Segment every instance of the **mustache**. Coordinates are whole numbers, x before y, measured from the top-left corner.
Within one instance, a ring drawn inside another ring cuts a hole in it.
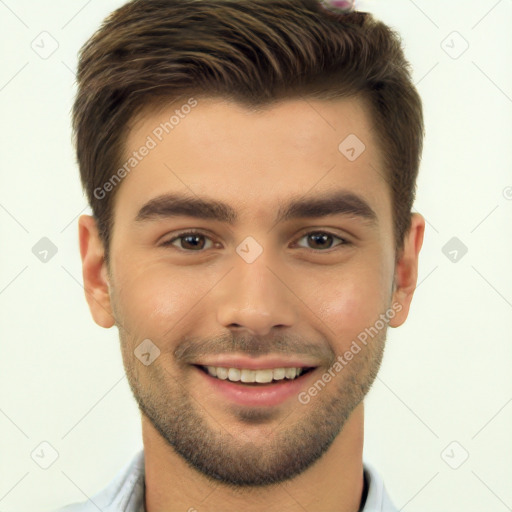
[[[197,337],[187,337],[181,341],[175,350],[174,355],[178,363],[191,364],[205,356],[227,354],[235,352],[254,357],[278,354],[310,356],[329,365],[337,358],[328,343],[313,343],[303,340],[296,335],[282,335],[278,337],[266,338],[228,333],[228,334],[205,339]]]

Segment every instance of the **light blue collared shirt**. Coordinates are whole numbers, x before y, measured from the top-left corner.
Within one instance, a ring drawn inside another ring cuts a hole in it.
[[[101,512],[146,512],[144,501],[145,482],[144,477],[144,450],[142,449],[119,471],[109,485],[86,502],[72,504],[53,512]],[[364,461],[363,466],[365,477],[368,483],[368,491],[364,509],[360,512],[398,512],[388,496],[382,479],[371,465]]]

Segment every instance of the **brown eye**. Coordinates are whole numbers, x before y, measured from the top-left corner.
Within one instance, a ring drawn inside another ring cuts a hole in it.
[[[323,231],[315,231],[306,234],[302,236],[299,240],[306,238],[308,244],[310,244],[307,248],[320,251],[333,248],[333,239],[339,239],[342,243],[336,245],[346,245],[350,243],[346,240],[331,233]]]
[[[180,250],[191,252],[202,252],[208,240],[211,242],[211,239],[202,233],[193,231],[184,232],[161,244],[163,246],[176,246]],[[173,242],[180,241],[178,246]],[[205,248],[211,248],[210,246]]]

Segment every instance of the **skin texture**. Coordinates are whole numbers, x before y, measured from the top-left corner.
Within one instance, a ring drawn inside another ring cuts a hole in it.
[[[149,512],[165,510],[232,511],[319,511],[355,512],[359,510],[363,488],[363,399],[376,376],[383,354],[388,324],[396,328],[406,320],[417,279],[418,255],[422,244],[425,225],[423,216],[414,213],[404,247],[395,266],[391,196],[368,113],[360,100],[311,101],[287,100],[258,113],[226,100],[197,98],[198,104],[124,179],[116,195],[110,269],[106,267],[94,219],[84,214],[78,221],[86,296],[95,322],[102,327],[119,327],[123,360],[130,386],[141,410],[146,469],[146,507]],[[234,353],[247,355],[296,354],[318,367],[304,386],[305,390],[328,370],[337,356],[344,355],[358,335],[393,308],[394,316],[307,405],[294,397],[275,407],[261,408],[236,405],[214,391],[200,372],[189,363],[211,354]],[[344,188],[361,196],[377,214],[378,224],[372,228],[356,216],[338,214],[325,217],[296,219],[274,224],[277,208],[292,198],[309,197]],[[136,212],[150,199],[170,191],[227,202],[239,214],[236,224],[182,216],[135,223]],[[126,144],[126,156],[143,145],[156,126],[168,119],[179,105],[170,105],[142,116],[133,125]],[[349,161],[337,148],[349,134],[355,134],[367,147],[355,161]],[[160,355],[147,367],[134,356],[134,349],[147,338],[160,349]],[[254,238],[264,250],[250,265],[235,250],[248,235]],[[195,246],[182,237],[166,247],[161,244],[191,228],[202,232]],[[304,235],[319,231],[335,235],[324,244]]]

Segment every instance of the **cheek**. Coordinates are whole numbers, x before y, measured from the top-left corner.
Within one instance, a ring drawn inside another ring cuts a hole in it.
[[[126,268],[120,269],[119,275],[125,276],[117,284],[115,296],[116,309],[127,329],[134,338],[141,339],[148,338],[154,340],[161,350],[165,350],[164,340],[175,339],[180,335],[180,329],[185,323],[186,316],[193,308],[199,293],[198,288],[177,273],[166,272],[156,265],[150,265],[146,264],[137,266],[144,269],[131,272]]]
[[[314,296],[314,304],[312,308],[323,323],[320,327],[328,339],[333,339],[333,344],[336,351],[342,351],[349,347],[352,341],[366,328],[372,325],[386,307],[383,290],[383,278],[377,271],[366,268],[340,277],[332,279],[321,288],[317,288],[318,292]]]

